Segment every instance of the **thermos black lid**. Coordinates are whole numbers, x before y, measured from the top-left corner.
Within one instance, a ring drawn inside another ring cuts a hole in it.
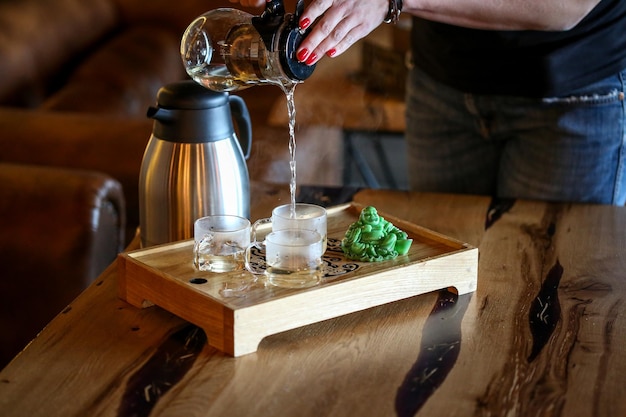
[[[222,92],[217,92],[204,87],[192,80],[184,80],[182,81],[173,83],[166,85],[159,90],[157,94],[157,102],[158,106],[169,109],[192,110],[202,110],[224,106],[228,104],[228,93]]]
[[[191,80],[186,80],[165,85],[157,92],[157,106],[149,108],[147,116],[154,119],[153,134],[158,138],[169,141],[185,143],[202,143],[228,139],[234,134],[230,103],[231,96],[224,92],[215,92],[204,87]]]

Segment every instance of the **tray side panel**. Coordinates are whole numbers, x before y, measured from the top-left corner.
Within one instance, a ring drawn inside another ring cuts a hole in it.
[[[118,294],[122,299],[137,307],[145,307],[150,304],[154,304],[202,328],[205,332],[209,341],[209,344],[222,351],[230,354],[234,354],[233,313],[230,309],[199,291],[192,290],[181,282],[122,253],[118,261],[122,263],[119,273],[120,277]]]
[[[393,269],[336,285],[325,286],[314,291],[298,293],[244,309],[235,312],[234,333],[235,344],[234,357],[254,352],[264,337],[317,322],[356,312],[380,305],[449,287],[455,287],[460,295],[476,290],[478,251],[475,247],[443,257],[438,257],[404,267]]]

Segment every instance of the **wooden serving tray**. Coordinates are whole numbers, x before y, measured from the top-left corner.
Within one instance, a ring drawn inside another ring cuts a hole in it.
[[[475,291],[477,282],[478,249],[464,243],[383,213],[379,214],[407,233],[414,240],[408,254],[389,261],[375,263],[355,262],[345,258],[339,246],[340,241],[350,224],[357,220],[363,206],[353,203],[328,209],[328,248],[324,257],[325,275],[320,285],[304,289],[287,289],[275,287],[245,270],[228,273],[198,272],[193,265],[193,240],[181,241],[120,254],[118,258],[119,280],[119,297],[137,307],[146,307],[155,304],[204,329],[210,345],[233,356],[238,356],[255,352],[261,340],[266,336],[376,306],[440,289],[452,287],[460,294]]]

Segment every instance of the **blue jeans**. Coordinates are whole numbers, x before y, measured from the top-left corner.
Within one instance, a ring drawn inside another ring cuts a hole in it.
[[[538,99],[501,96],[486,96],[467,94],[438,83],[418,69],[412,68],[407,85],[407,138],[409,181],[412,190],[480,194],[508,198],[518,198],[570,202],[583,202],[622,205],[626,202],[626,104],[624,98],[626,70],[616,75],[562,97]]]

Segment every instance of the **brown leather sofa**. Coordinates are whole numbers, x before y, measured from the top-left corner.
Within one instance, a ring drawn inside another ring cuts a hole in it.
[[[186,77],[179,55],[179,43],[184,28],[199,14],[216,7],[234,7],[226,0],[6,0],[0,4],[0,369],[56,314],[60,312],[107,266],[132,238],[138,224],[138,175],[142,156],[153,125],[145,116],[147,108],[154,103],[157,90],[163,85]]]

